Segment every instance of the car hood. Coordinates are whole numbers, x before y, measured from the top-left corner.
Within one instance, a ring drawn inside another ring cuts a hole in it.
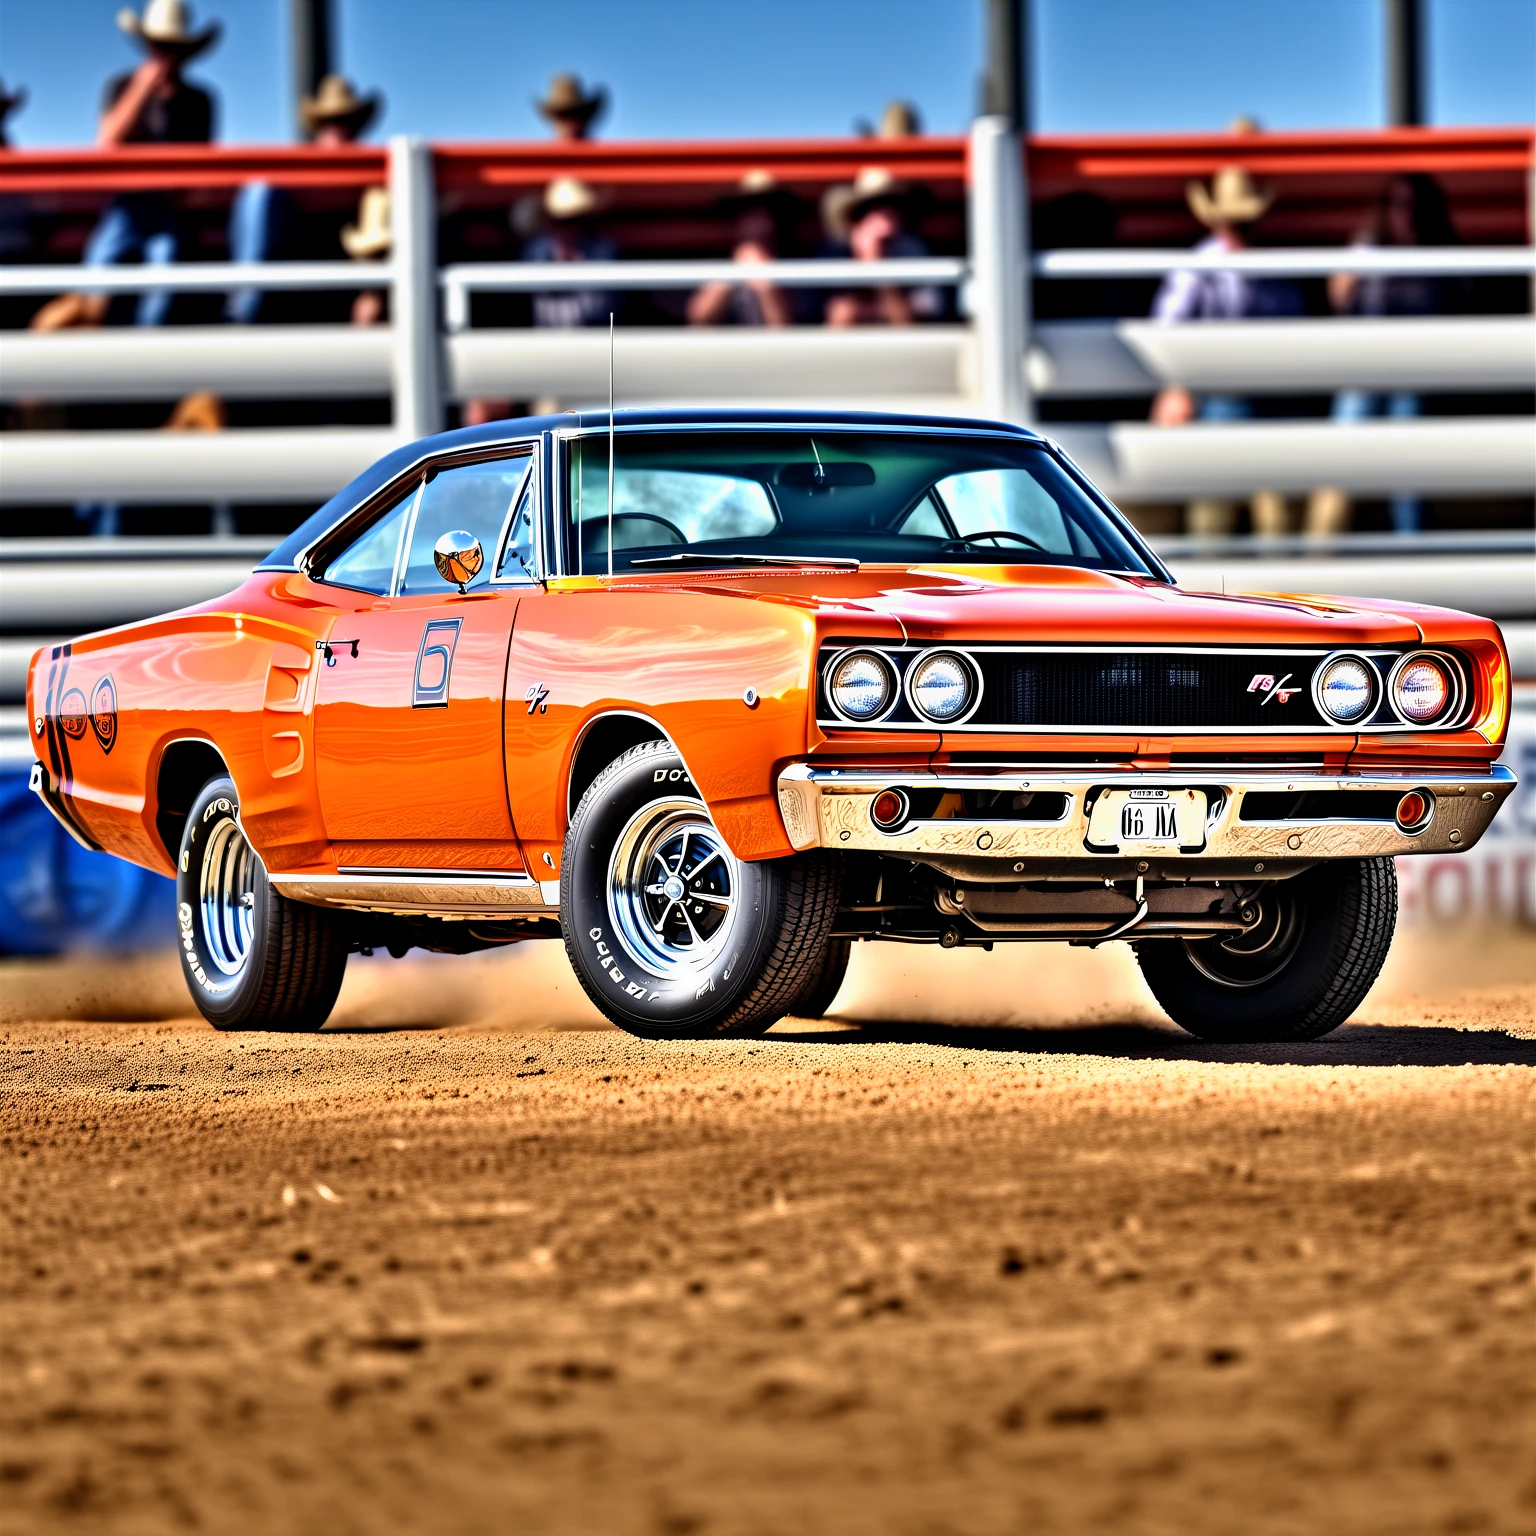
[[[1288,594],[1215,593],[1185,590],[1142,578],[1069,567],[1046,566],[867,568],[854,572],[779,571],[747,568],[735,573],[620,579],[653,589],[696,591],[790,604],[814,615],[823,634],[856,634],[874,618],[898,625],[913,642],[948,640],[1104,644],[1321,644],[1329,647],[1418,642],[1423,633],[1407,612],[1367,600]]]

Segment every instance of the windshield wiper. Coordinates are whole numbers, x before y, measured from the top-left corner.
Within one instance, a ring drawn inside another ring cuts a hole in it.
[[[632,567],[678,564],[728,565],[733,564],[797,567],[813,567],[857,571],[861,564],[858,559],[843,557],[799,557],[741,553],[719,554],[708,554],[700,552],[686,552],[665,556],[634,559],[629,562]]]

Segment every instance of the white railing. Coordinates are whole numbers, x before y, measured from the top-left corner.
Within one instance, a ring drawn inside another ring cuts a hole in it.
[[[1536,247],[1444,247],[1399,248],[1357,247],[1221,250],[1116,249],[1056,250],[1035,254],[1031,265],[1036,276],[1063,279],[1158,277],[1181,271],[1229,271],[1257,277],[1323,277],[1340,273],[1363,275],[1458,275],[1463,276],[1536,275]]]
[[[678,290],[761,278],[783,286],[958,285],[967,323],[897,328],[627,328],[620,334],[618,382],[622,402],[842,405],[1028,420],[1033,397],[1144,396],[1166,383],[1249,394],[1367,389],[1526,390],[1536,387],[1536,336],[1529,316],[1160,324],[1141,320],[1029,323],[1018,142],[996,118],[973,127],[969,256],[863,262],[835,260],[437,264],[430,151],[418,139],[391,140],[389,170],[397,249],[387,262],[0,267],[0,293],[390,289],[392,324],[378,327],[182,327],[0,336],[0,399],[166,399],[202,387],[236,398],[392,394],[392,429],[245,430],[217,434],[7,433],[0,437],[0,502],[320,500],[387,445],[438,429],[447,402],[486,396],[596,404],[606,395],[606,337],[595,330],[470,329],[473,293],[577,289]],[[1255,422],[1161,432],[1136,423],[1061,430],[1114,492],[1133,501],[1327,482],[1361,493],[1528,494],[1536,477],[1536,424],[1517,418],[1445,418],[1412,423]],[[1523,276],[1536,271],[1531,247],[1221,251],[1100,250],[1040,252],[1031,269],[1045,279],[1153,276],[1196,268],[1303,277],[1340,271]]]

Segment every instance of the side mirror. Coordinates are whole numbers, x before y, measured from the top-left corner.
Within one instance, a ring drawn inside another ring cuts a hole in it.
[[[478,539],[465,530],[452,530],[445,533],[436,541],[433,554],[437,571],[446,582],[456,585],[461,593],[465,592],[466,584],[479,574],[484,564],[484,551]]]

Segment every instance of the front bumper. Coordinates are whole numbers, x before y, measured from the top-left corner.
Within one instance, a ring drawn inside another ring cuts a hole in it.
[[[1206,766],[1189,771],[1020,770],[1016,773],[815,767],[801,762],[786,769],[778,779],[778,800],[790,842],[799,850],[817,847],[884,854],[940,865],[979,879],[1011,873],[1081,870],[1080,879],[1117,871],[1130,858],[1136,872],[1180,871],[1174,878],[1237,872],[1280,875],[1317,860],[1465,851],[1476,843],[1517,781],[1502,765],[1472,776],[1439,772],[1344,774],[1247,770],[1234,773]],[[1091,807],[1104,790],[1156,789],[1206,791],[1208,811],[1203,844],[1195,848],[1131,849],[1089,845]],[[1007,791],[1061,795],[1061,815],[1050,821],[948,815],[908,820],[887,832],[870,815],[875,796],[885,789],[900,789],[914,800],[932,799],[934,791]],[[1244,803],[1253,795],[1280,796],[1339,792],[1329,814],[1250,819]],[[1414,789],[1433,795],[1433,813],[1424,827],[1410,833],[1379,813],[1384,791],[1400,796]],[[1369,793],[1369,815],[1351,814],[1349,796]]]

